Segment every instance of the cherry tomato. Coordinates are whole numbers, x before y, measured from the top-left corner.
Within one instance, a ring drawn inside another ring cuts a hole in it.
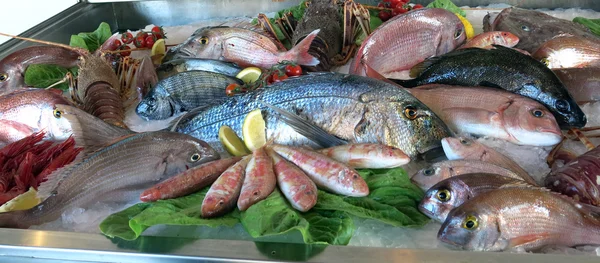
[[[389,8],[389,3],[387,2],[381,2],[379,3],[378,3],[377,7],[384,8]]]
[[[402,6],[399,6],[395,8],[392,11],[392,16],[394,16],[408,12],[408,9],[407,9]]]
[[[419,9],[425,7],[423,5],[419,4],[415,4],[413,7],[413,9]]]
[[[126,32],[122,34],[121,39],[123,43],[128,44],[132,43],[134,39],[133,35],[129,32]]]
[[[383,11],[383,10],[379,12],[378,17],[384,22],[390,19],[391,17],[392,16],[390,12],[387,11]]]
[[[405,4],[405,1],[403,0],[390,0],[390,8],[396,8],[397,6],[401,6]]]
[[[151,48],[154,44],[155,43],[155,39],[154,36],[150,35],[148,35],[145,39],[145,47]]]
[[[121,40],[115,39],[109,44],[108,49],[112,51],[117,50],[122,44]]]
[[[297,65],[286,65],[285,69],[286,75],[290,77],[295,76],[299,76],[302,74],[302,70],[301,66]]]
[[[131,52],[132,51],[128,51],[126,52],[121,52],[120,54],[125,57],[130,56]],[[122,50],[129,50],[132,49],[128,46],[123,46]]]
[[[145,37],[142,35],[138,36],[137,36],[134,41],[134,45],[138,48],[142,48],[145,47]]]
[[[275,72],[272,76],[272,80],[274,83],[283,81],[287,79],[288,77],[287,75],[283,74],[280,75],[278,72]]]
[[[235,95],[236,91],[240,86],[238,84],[232,83],[227,86],[225,91],[227,96],[231,96]]]
[[[164,32],[162,28],[163,27],[155,26],[151,29],[151,33],[157,38],[155,39],[160,39],[164,37]]]

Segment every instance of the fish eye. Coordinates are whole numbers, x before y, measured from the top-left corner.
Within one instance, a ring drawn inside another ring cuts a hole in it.
[[[417,116],[417,111],[415,107],[411,106],[408,106],[404,109],[404,113],[407,118],[411,120],[414,120]]]
[[[436,195],[437,199],[443,202],[446,202],[450,200],[451,198],[451,194],[449,190],[446,189],[442,189],[438,191]]]
[[[530,30],[530,29],[527,25],[523,25],[522,24],[521,29],[527,32],[531,31]]]
[[[472,143],[468,140],[463,138],[460,139],[461,144],[468,146]]]
[[[454,35],[454,38],[457,39],[463,34],[463,30],[464,29],[461,28],[457,29],[457,30]]]
[[[470,215],[468,216],[467,216],[463,222],[462,227],[469,230],[472,230],[478,227],[478,219],[474,216]]]
[[[4,73],[0,74],[0,81],[3,82],[7,80],[8,80],[8,75],[7,73]]]
[[[563,100],[557,100],[555,104],[556,107],[559,111],[564,112],[568,112],[570,109],[569,103],[567,101]]]
[[[423,173],[424,175],[429,176],[433,175],[434,173],[434,169],[432,168],[428,168],[424,170]]]
[[[199,43],[205,45],[207,44],[209,40],[208,37],[204,36],[200,38]]]
[[[199,153],[195,153],[190,157],[190,161],[193,162],[198,162],[196,161],[200,160],[200,155]]]
[[[550,66],[550,62],[548,58],[543,58],[539,61],[541,62],[548,67]]]
[[[61,118],[62,114],[62,112],[60,110],[56,109],[54,109],[53,114],[54,117],[58,119],[59,118]]]
[[[531,111],[531,113],[534,117],[539,118],[543,117],[544,115],[543,111],[542,111],[538,109],[535,109]]]

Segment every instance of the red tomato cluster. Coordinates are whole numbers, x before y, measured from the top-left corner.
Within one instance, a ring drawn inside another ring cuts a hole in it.
[[[117,39],[110,43],[109,50],[115,51],[116,50],[129,50],[132,48],[128,45],[131,44],[138,48],[152,48],[156,40],[166,38],[163,28],[155,25],[150,32],[145,32],[141,31],[134,37],[131,32],[124,32],[121,36],[121,40]],[[120,53],[123,56],[128,56],[132,53],[129,51],[125,51]]]
[[[387,10],[381,10],[378,15],[378,16],[382,21],[386,21],[393,17],[407,12],[414,9],[419,9],[424,7],[420,4],[409,5],[410,0],[384,0],[378,4],[378,7],[389,9],[391,9],[391,12]]]
[[[269,84],[280,82],[290,77],[300,76],[302,73],[302,69],[300,65],[297,65],[287,64],[283,70],[274,70],[272,74],[268,77],[267,82]]]

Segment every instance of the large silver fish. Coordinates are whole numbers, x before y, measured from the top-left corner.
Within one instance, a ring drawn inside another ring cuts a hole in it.
[[[223,74],[232,77],[236,77],[237,75],[242,69],[234,63],[217,60],[206,59],[192,58],[181,58],[162,63],[161,65],[157,67],[156,71],[159,78],[161,80],[179,73],[194,70],[199,70]]]
[[[224,152],[218,137],[218,130],[223,125],[229,126],[240,135],[245,116],[252,110],[261,108],[266,124],[267,139],[274,139],[274,143],[289,145],[309,145],[315,147],[319,146],[295,130],[302,132],[314,141],[318,141],[319,137],[334,136],[345,142],[358,143],[380,143],[400,149],[413,159],[422,154],[433,155],[440,150],[440,141],[449,131],[446,125],[427,107],[407,92],[392,84],[364,77],[334,73],[319,73],[287,80],[254,92],[230,98],[223,103],[183,117],[175,126],[175,130],[203,139],[220,152]],[[302,129],[293,128],[273,110],[273,106],[295,115],[304,121]],[[317,133],[326,136],[315,136]]]

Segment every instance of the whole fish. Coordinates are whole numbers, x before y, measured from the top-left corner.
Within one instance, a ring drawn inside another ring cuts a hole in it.
[[[438,222],[443,223],[446,219],[451,210],[461,205],[466,201],[475,197],[480,194],[497,189],[501,187],[525,187],[530,186],[520,179],[516,179],[494,174],[477,173],[473,174],[464,174],[446,179],[436,184],[426,191],[425,195],[419,205],[419,210],[424,214]]]
[[[466,39],[464,25],[455,14],[444,9],[436,8],[424,8],[393,17],[373,31],[363,42],[356,54],[349,74],[374,77],[387,76],[391,73],[404,71],[432,56],[438,56],[450,52],[463,44]]]
[[[224,152],[218,137],[218,130],[223,124],[231,127],[236,133],[241,134],[243,120],[250,111],[261,108],[266,124],[266,134],[268,139],[274,139],[274,143],[289,145],[306,145],[313,148],[320,147],[309,139],[298,133],[275,112],[261,102],[265,102],[294,113],[307,120],[310,126],[315,126],[336,137],[352,143],[379,143],[399,149],[412,158],[437,154],[440,149],[440,140],[450,134],[447,127],[433,112],[403,89],[398,89],[395,85],[364,77],[334,73],[319,73],[294,78],[245,94],[228,98],[224,103],[200,111],[186,114],[174,127],[176,131],[192,135],[205,140],[220,152]]]
[[[159,120],[166,119],[177,114],[202,106],[207,102],[207,97],[223,100],[227,97],[225,90],[229,84],[242,84],[241,80],[217,73],[202,71],[186,71],[169,77],[158,82],[156,86],[152,88],[148,94],[141,100],[136,109],[136,113],[141,117],[147,120]],[[215,104],[215,101],[210,102]]]
[[[434,185],[446,179],[459,175],[476,173],[495,174],[515,179],[524,180],[514,172],[502,167],[486,162],[478,160],[445,160],[447,161],[438,162],[431,165],[420,170],[411,177],[411,181],[422,189],[426,191]]]
[[[507,47],[511,48],[518,44],[520,39],[515,35],[509,32],[501,31],[493,31],[481,33],[475,36],[470,40],[459,48],[459,49],[475,47],[480,48],[491,49],[493,45],[498,45]]]
[[[500,46],[495,46],[495,49],[488,50],[476,48],[472,48],[457,50],[442,56],[429,59],[412,69],[410,74],[418,77],[411,80],[394,80],[404,87],[414,87],[432,83],[465,86],[483,86],[499,88],[536,100],[548,108],[554,115],[561,128],[579,128],[584,127],[587,121],[585,115],[555,74],[545,65],[531,57],[514,50]]]
[[[600,100],[600,75],[597,73],[600,72],[600,68],[572,68],[568,69],[555,69],[553,71],[559,78],[579,105]]]
[[[273,168],[273,162],[272,158],[268,156],[264,146],[254,151],[250,160],[246,168],[244,182],[243,182],[239,198],[237,202],[238,209],[241,211],[245,211],[251,206],[268,197],[275,189],[277,180]]]
[[[457,134],[468,134],[503,139],[519,145],[542,146],[552,146],[558,144],[562,138],[562,133],[554,117],[544,106],[533,100],[516,94],[498,89],[481,87],[474,88],[439,84],[431,84],[409,89],[410,93],[430,108]]]
[[[348,144],[344,145],[327,148],[320,150],[319,152],[335,160],[343,163],[353,168],[368,168],[372,169],[393,168],[404,165],[410,162],[410,158],[402,151],[386,145],[378,144]]]
[[[467,201],[457,208],[451,211],[438,233],[438,239],[445,243],[467,250],[483,251],[524,250],[528,251],[535,250],[547,245],[571,246],[582,245],[600,245],[600,220],[597,210],[579,204],[568,198],[549,191],[537,188],[520,188],[509,187],[483,193]]]
[[[56,113],[54,109],[57,104],[71,104],[58,92],[41,89],[23,89],[6,95],[0,96],[0,125],[2,128],[0,131],[0,146],[19,140],[37,132],[45,130],[45,140],[58,141],[66,140],[70,136],[72,132],[70,123],[66,120],[54,117]]]
[[[568,37],[557,37],[546,42],[539,47],[532,56],[536,59],[541,61],[551,69],[566,68],[578,68],[600,66],[600,39],[594,41],[580,37],[566,36]]]
[[[219,158],[218,154],[204,142],[187,135],[163,131],[158,131],[128,135],[98,151],[84,156],[80,161],[55,171],[39,188],[38,196],[43,198],[48,197],[42,203],[28,210],[12,212],[0,214],[0,226],[25,228],[54,220],[60,217],[63,212],[74,207],[85,207],[93,203],[109,199],[115,201],[130,201],[131,193],[148,187],[160,180],[176,174],[184,170]]]
[[[536,181],[521,167],[511,159],[491,148],[471,139],[463,137],[453,138],[454,137],[450,137],[442,139],[442,146],[447,157],[450,160],[462,159],[467,160],[479,160],[491,163],[510,170],[514,172],[518,175],[525,181],[533,185],[537,185]]]
[[[217,60],[208,59],[190,58],[181,58],[162,63],[162,64],[157,67],[156,72],[158,76],[159,80],[161,80],[179,73],[188,71],[197,70],[205,71],[222,74],[228,76],[232,77],[236,77],[237,75],[242,69],[234,63]]]
[[[196,30],[192,36],[179,45],[169,50],[166,55],[165,60],[169,61],[175,57],[178,53],[194,58],[215,59],[227,61],[235,63],[243,67],[254,66],[265,68],[269,68],[283,61],[290,61],[301,65],[312,66],[319,64],[319,60],[314,57],[307,52],[314,38],[318,34],[319,30],[315,30],[289,51],[282,51],[276,41],[265,35],[249,29],[221,26],[216,27],[207,27]]]
[[[488,14],[484,20],[484,31],[507,31],[519,37],[520,41],[515,47],[533,53],[544,43],[557,36],[566,34],[583,37],[589,39],[598,39],[590,30],[581,25],[568,20],[560,19],[538,11],[518,8],[507,8],[498,14]]]
[[[216,217],[224,214],[234,209],[237,203],[245,176],[245,170],[251,158],[251,155],[247,155],[238,162],[231,166],[219,176],[217,180],[213,183],[203,199],[201,210],[201,214],[203,218]]]
[[[296,148],[280,145],[272,145],[271,147],[275,152],[296,165],[305,172],[316,185],[333,193],[349,196],[358,197],[368,196],[369,189],[367,184],[361,176],[353,169],[343,164],[316,152],[301,148]]]
[[[11,53],[0,61],[0,95],[4,95],[16,90],[21,87],[25,87],[24,78],[24,74],[28,66],[34,64],[51,64],[69,68],[74,67],[78,65],[78,59],[81,54],[71,50],[62,47],[50,46],[30,46]]]
[[[281,191],[286,198],[295,209],[302,212],[306,212],[316,205],[317,199],[317,188],[314,182],[299,168],[295,165],[289,162],[271,149],[267,148],[268,155],[272,158],[274,166],[273,168],[277,179],[277,183]]]

